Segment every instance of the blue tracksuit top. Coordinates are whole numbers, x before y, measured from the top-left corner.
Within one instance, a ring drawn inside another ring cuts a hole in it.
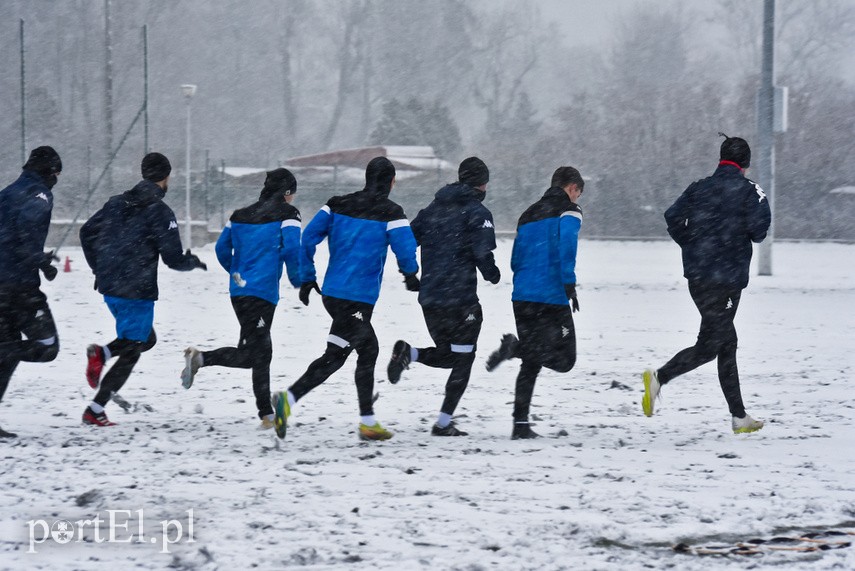
[[[512,253],[511,266],[514,274],[512,300],[567,306],[568,300],[563,286],[576,283],[575,269],[578,237],[582,221],[582,211],[561,188],[553,187],[546,191],[542,198],[529,207],[520,217]]]
[[[0,288],[6,289],[31,288],[38,288],[40,284],[39,267],[43,259],[43,250],[50,224],[53,202],[53,195],[42,176],[31,170],[24,170],[18,179],[0,192]]]
[[[252,296],[277,304],[279,300],[279,290],[284,261],[289,281],[295,288],[300,286],[300,274],[299,270],[301,218],[298,210],[285,202],[281,195],[275,195],[234,212],[220,235],[215,247],[217,258],[220,264],[230,275],[230,297]]]
[[[400,271],[406,274],[418,273],[416,257],[416,242],[402,207],[388,199],[388,193],[366,189],[354,193],[331,198],[314,217],[305,229],[302,239],[301,275],[303,283],[317,281],[314,260],[316,246],[327,237],[330,255],[322,289],[322,295],[348,300],[374,304],[378,298],[388,249],[390,245],[397,259]]]

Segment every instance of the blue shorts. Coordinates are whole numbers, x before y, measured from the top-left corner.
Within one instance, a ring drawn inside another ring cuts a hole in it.
[[[116,320],[117,338],[143,342],[147,340],[153,328],[154,306],[155,300],[142,300],[113,297],[104,295],[104,300]]]

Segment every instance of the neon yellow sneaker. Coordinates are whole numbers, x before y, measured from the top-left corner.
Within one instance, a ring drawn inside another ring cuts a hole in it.
[[[732,417],[732,428],[734,433],[737,434],[750,433],[758,431],[763,428],[764,422],[752,418],[750,415],[746,414],[747,415],[743,418]]]
[[[653,415],[654,409],[654,400],[658,397],[660,389],[660,384],[658,380],[658,372],[652,369],[645,369],[642,375],[644,390],[644,395],[642,399],[642,408],[645,416],[649,417]]]
[[[286,391],[272,393],[272,403],[274,410],[274,426],[277,437],[284,440],[287,430],[287,420],[291,413]]]
[[[360,440],[387,440],[393,437],[393,433],[384,428],[378,421],[372,426],[368,426],[364,424],[360,423],[358,431]]]

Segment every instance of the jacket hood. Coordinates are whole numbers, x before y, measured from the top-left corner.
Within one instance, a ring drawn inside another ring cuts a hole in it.
[[[133,188],[125,192],[121,195],[123,201],[130,206],[137,207],[143,207],[154,203],[162,199],[165,195],[165,191],[152,181],[146,180],[142,180]]]
[[[549,188],[543,195],[544,198],[563,198],[568,204],[572,202],[569,197],[565,191],[560,187],[555,186]]]
[[[474,200],[481,202],[485,199],[486,193],[480,191],[466,183],[457,182],[449,184],[442,188],[435,194],[435,198],[438,202],[445,203],[462,203]]]

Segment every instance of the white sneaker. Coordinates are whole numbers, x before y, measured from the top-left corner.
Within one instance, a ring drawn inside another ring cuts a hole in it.
[[[261,423],[258,427],[258,430],[267,430],[275,428],[274,415],[268,415],[261,419]]]
[[[185,367],[181,373],[181,377],[182,385],[185,389],[189,389],[193,384],[195,375],[201,366],[203,361],[201,352],[193,347],[189,347],[184,351],[185,363]]]
[[[743,418],[732,417],[732,429],[735,434],[749,433],[758,431],[764,427],[764,422],[752,418],[750,415],[746,414],[747,415]]]
[[[647,369],[643,372],[642,376],[644,388],[644,395],[642,399],[642,406],[645,416],[649,417],[653,415],[654,409],[654,400],[658,397],[660,390],[660,384],[658,380],[658,374],[656,370],[651,369]]]

